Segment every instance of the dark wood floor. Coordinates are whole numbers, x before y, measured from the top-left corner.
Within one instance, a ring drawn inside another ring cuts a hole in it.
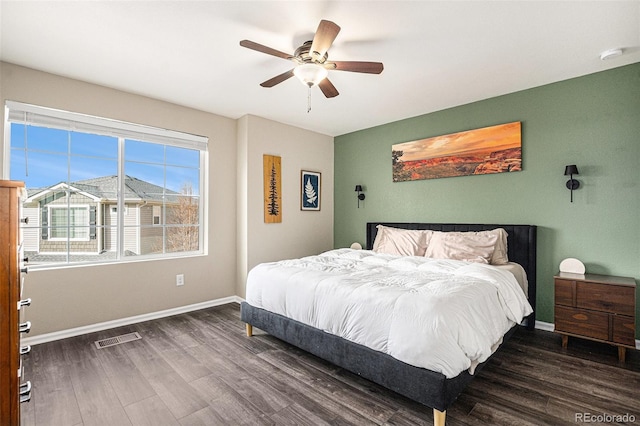
[[[243,323],[239,319],[239,304],[231,304],[181,315],[35,346],[25,361],[25,377],[33,382],[32,402],[22,405],[23,425],[274,425],[362,425],[377,424],[400,425],[433,424],[432,411],[256,330],[253,338],[246,337]],[[618,364],[616,349],[607,345],[571,339],[567,350],[562,350],[559,335],[542,331],[527,332],[523,329],[517,332],[490,361],[447,412],[447,425],[565,425],[581,423],[575,415],[635,415],[635,424],[640,424],[640,352],[628,351],[626,365]],[[138,331],[143,339],[97,350],[93,341]],[[615,419],[606,418],[604,424],[616,424]]]

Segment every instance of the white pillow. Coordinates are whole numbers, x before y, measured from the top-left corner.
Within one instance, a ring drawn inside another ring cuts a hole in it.
[[[484,231],[454,232],[447,232],[451,235],[457,235],[470,236],[473,238],[494,235],[494,234],[498,236],[494,251],[489,261],[490,264],[495,265],[503,265],[509,263],[508,256],[508,248],[507,241],[508,233],[502,228],[496,228],[496,229]]]
[[[465,261],[489,264],[490,263],[500,236],[499,232],[490,232],[485,231],[481,232],[434,232],[431,238],[424,257],[446,259],[461,260]]]
[[[395,255],[416,256],[424,256],[427,248],[428,243],[433,231],[419,230],[408,230],[378,225],[376,237],[372,248],[375,252]]]

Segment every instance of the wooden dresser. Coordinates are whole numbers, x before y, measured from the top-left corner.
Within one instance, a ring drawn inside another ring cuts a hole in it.
[[[24,184],[20,182],[6,181],[0,180],[0,425],[20,426],[20,403],[29,401],[31,394],[31,383],[24,380],[21,357],[29,352],[30,348],[21,346],[20,342],[21,334],[28,333],[31,327],[31,323],[25,320],[25,307],[30,304],[30,300],[22,298],[23,275],[26,274],[25,261],[22,252],[20,224],[21,205],[25,194]]]
[[[618,347],[619,361],[624,362],[627,348],[635,348],[635,296],[636,284],[634,278],[588,274],[582,275],[565,273],[559,273],[555,278],[555,331],[562,334],[562,344],[566,349],[569,335],[608,343]]]

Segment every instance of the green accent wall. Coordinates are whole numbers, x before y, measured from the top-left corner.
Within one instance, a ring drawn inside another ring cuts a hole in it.
[[[411,118],[335,137],[334,241],[335,247],[347,247],[355,241],[365,244],[365,223],[369,221],[418,221],[429,222],[531,224],[538,226],[538,277],[537,320],[553,323],[553,276],[563,258],[576,257],[585,263],[588,273],[630,276],[640,281],[640,63],[622,67]],[[522,121],[522,171],[517,172],[392,183],[391,144],[484,127],[514,121]],[[579,170],[580,188],[574,192],[574,202],[570,203],[570,193],[565,184],[564,167],[575,163]],[[363,185],[366,197],[357,209],[356,184]]]

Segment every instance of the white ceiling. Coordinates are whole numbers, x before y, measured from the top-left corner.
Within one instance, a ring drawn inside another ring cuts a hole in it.
[[[640,61],[640,1],[225,1],[0,1],[0,60],[235,118],[251,114],[333,136],[406,118]],[[329,77],[341,95],[327,100],[316,86],[312,91],[312,110],[307,114],[307,89],[294,77],[272,88],[262,88],[258,84],[293,67],[291,62],[238,46],[240,40],[247,39],[289,53],[312,36],[322,18],[336,22],[342,29],[329,52],[329,60],[383,61],[385,69],[381,75],[331,71]],[[613,48],[623,48],[623,56],[601,62],[599,52]]]

